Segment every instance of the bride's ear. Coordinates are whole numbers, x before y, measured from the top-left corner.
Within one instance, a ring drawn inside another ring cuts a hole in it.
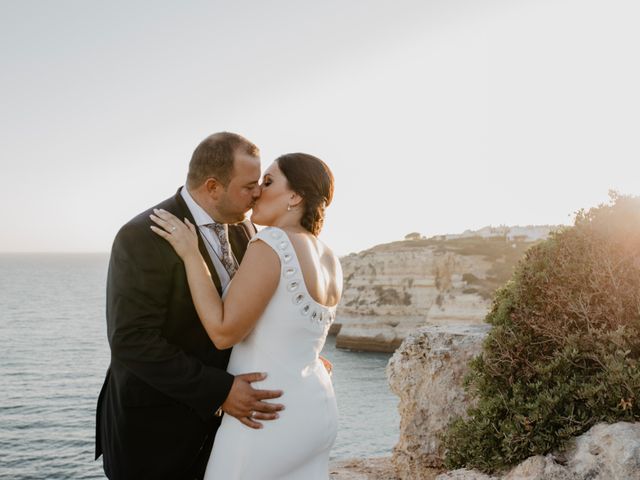
[[[291,208],[295,208],[301,205],[303,200],[303,197],[298,194],[294,192],[290,194],[289,202],[290,203],[288,203]]]

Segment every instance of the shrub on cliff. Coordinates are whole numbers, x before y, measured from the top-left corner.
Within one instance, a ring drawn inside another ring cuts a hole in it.
[[[611,203],[576,214],[575,225],[554,234],[546,241],[530,249],[518,266],[511,281],[497,292],[487,320],[493,327],[483,347],[483,352],[472,361],[466,387],[475,405],[468,412],[468,418],[454,420],[443,440],[447,449],[446,465],[450,468],[466,467],[492,471],[514,464],[532,455],[544,454],[561,447],[572,437],[581,434],[600,421],[640,421],[640,227],[640,198],[611,194]]]

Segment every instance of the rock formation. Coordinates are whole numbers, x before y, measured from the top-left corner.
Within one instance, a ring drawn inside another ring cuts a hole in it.
[[[400,398],[399,411],[401,419],[400,430],[400,439],[393,452],[393,460],[398,476],[403,479],[423,480],[425,472],[430,474],[429,468],[442,466],[444,452],[440,438],[453,416],[464,415],[469,402],[462,386],[464,376],[468,370],[468,362],[481,351],[482,342],[489,330],[490,325],[443,325],[424,327],[409,335],[390,360],[387,369],[387,373],[392,391]]]
[[[490,325],[453,325],[423,327],[410,334],[388,362],[387,373],[392,391],[400,398],[399,409],[401,420],[399,441],[394,449],[392,459],[396,477],[401,480],[432,480],[441,466],[445,453],[440,440],[440,435],[454,416],[465,414],[469,401],[462,386],[469,360],[480,352],[483,340],[489,331]],[[533,456],[508,471],[489,475],[471,470],[461,469],[439,474],[435,480],[640,480],[640,423],[619,422],[614,424],[600,423],[572,441],[563,452]],[[388,470],[383,477],[372,476],[359,478],[389,478]]]
[[[565,452],[543,456],[539,455],[529,458],[503,475],[488,476],[471,470],[462,469],[444,473],[435,478],[439,480],[483,480],[487,479],[506,480],[640,480],[640,423],[619,422],[614,424],[601,423],[594,426],[589,431],[575,439]]]
[[[524,253],[540,236],[549,231],[552,227],[531,227],[533,233],[528,237],[525,229],[517,230],[518,235],[509,237],[503,228],[494,231],[492,236],[483,230],[476,236],[469,232],[459,236],[443,236],[426,239],[413,236],[406,240],[377,246],[357,254],[352,254],[341,259],[344,275],[344,290],[337,317],[331,332],[337,334],[336,345],[340,348],[360,350],[393,352],[410,332],[421,326],[432,324],[451,323],[480,324],[487,312],[493,291],[509,279],[514,266]]]

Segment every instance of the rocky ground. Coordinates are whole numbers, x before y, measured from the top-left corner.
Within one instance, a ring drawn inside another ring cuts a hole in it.
[[[390,457],[382,457],[380,458],[358,459],[352,459],[334,462],[330,465],[330,480],[397,480]]]
[[[400,480],[395,471],[390,457],[383,457],[381,458],[353,459],[335,462],[331,465],[330,474],[331,480]],[[434,480],[438,474],[442,472],[442,469],[429,469],[427,478],[430,480]]]

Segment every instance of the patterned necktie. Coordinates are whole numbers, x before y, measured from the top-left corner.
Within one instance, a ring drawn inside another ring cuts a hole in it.
[[[221,247],[221,251],[220,260],[231,278],[233,277],[237,270],[237,266],[233,256],[227,233],[227,228],[226,224],[212,223],[204,225],[204,226],[212,230],[219,240]]]

